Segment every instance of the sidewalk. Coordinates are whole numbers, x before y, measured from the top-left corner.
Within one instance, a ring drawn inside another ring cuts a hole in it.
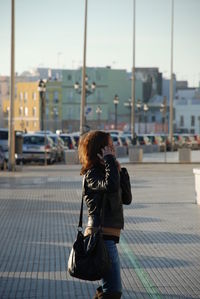
[[[55,165],[51,166],[24,166],[22,172],[10,173],[0,171],[0,299],[20,298],[89,299],[93,297],[98,283],[85,282],[73,279],[66,273],[66,265],[72,243],[75,237],[80,205],[81,191],[81,178],[79,174],[80,165]],[[126,164],[131,176],[132,189],[134,201],[132,205],[124,208],[125,218],[125,229],[122,233],[119,249],[122,271],[122,277],[124,290],[122,298],[126,299],[141,298],[191,299],[200,297],[200,206],[195,205],[194,178],[192,169],[198,167],[197,165],[159,164],[144,164],[138,165]]]

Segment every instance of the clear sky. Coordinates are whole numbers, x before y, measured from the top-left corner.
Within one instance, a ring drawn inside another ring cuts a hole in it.
[[[81,66],[83,54],[84,12],[84,0],[15,0],[16,12],[16,71],[20,73],[25,70],[38,67],[65,68],[76,68]],[[88,28],[87,51],[87,65],[100,67],[109,65],[114,68],[124,68],[131,71],[132,61],[133,7],[133,0],[88,0]],[[136,67],[158,67],[168,78],[170,71],[170,47],[171,13],[171,0],[136,0]],[[178,80],[188,80],[190,86],[198,86],[200,79],[200,0],[174,0],[174,70]],[[10,47],[11,15],[11,0],[0,0],[0,75],[10,75]]]

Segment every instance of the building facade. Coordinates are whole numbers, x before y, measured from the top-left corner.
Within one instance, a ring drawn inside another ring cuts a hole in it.
[[[183,133],[200,134],[200,93],[198,89],[192,88],[189,88],[185,89],[181,89],[177,91],[175,101],[174,99],[175,117],[175,131],[181,133]]]
[[[39,115],[40,117],[39,99],[38,86],[38,82],[17,82],[16,85],[16,91],[14,103],[14,113],[13,117],[14,121],[14,129],[21,131],[34,131],[39,130],[40,126],[40,122]],[[3,100],[3,107],[4,127],[7,128],[8,126],[9,119],[10,103],[10,98],[8,97]]]
[[[88,84],[95,82],[96,86],[95,90],[92,94],[86,93],[86,108],[85,112],[87,125],[92,129],[100,128],[101,129],[109,129],[114,128],[117,116],[117,125],[118,129],[124,129],[125,126],[130,126],[130,118],[131,106],[127,106],[126,104],[131,97],[131,80],[126,70],[111,69],[109,66],[104,68],[87,68],[86,72],[88,79]],[[62,108],[63,130],[70,131],[79,130],[80,122],[80,112],[81,90],[81,85],[82,69],[76,70],[63,70],[62,97]],[[142,83],[139,79],[136,83],[136,98],[141,100],[142,94]],[[114,99],[115,95],[119,97],[119,102],[115,108]],[[76,82],[80,84],[80,89],[78,91],[74,89],[74,85]]]
[[[62,130],[62,82],[55,80],[48,80],[46,84],[45,106],[46,115],[45,118],[46,129],[52,131],[52,132],[56,132],[56,130]]]

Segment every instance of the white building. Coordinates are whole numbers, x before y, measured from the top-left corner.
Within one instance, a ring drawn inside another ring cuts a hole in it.
[[[200,92],[198,89],[192,88],[188,88],[190,89],[182,89],[177,91],[176,96],[174,100],[174,108],[175,112],[174,119],[175,127],[175,131],[182,133],[185,133],[200,134]]]

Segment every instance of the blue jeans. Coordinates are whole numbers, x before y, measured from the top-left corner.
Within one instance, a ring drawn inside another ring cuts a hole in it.
[[[103,277],[101,281],[103,290],[103,292],[107,293],[114,292],[122,292],[122,288],[120,270],[120,264],[118,252],[116,244],[113,240],[104,240],[105,243],[108,250],[111,261],[111,268],[109,272]]]

